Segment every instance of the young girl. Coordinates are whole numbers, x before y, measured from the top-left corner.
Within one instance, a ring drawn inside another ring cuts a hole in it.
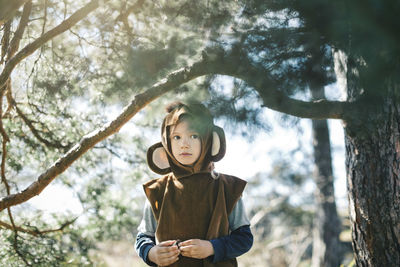
[[[164,176],[150,181],[144,184],[144,190],[148,200],[145,205],[143,219],[139,227],[136,242],[136,250],[138,254],[148,265],[155,266],[194,267],[214,266],[223,267],[237,266],[236,258],[249,250],[253,242],[253,238],[241,198],[246,182],[236,177],[217,173],[213,169],[213,162],[219,161],[225,154],[225,138],[223,130],[219,127],[214,125],[210,112],[200,103],[185,104],[178,102],[170,105],[167,109],[168,113],[164,119],[161,129],[162,141],[150,147],[147,154],[148,165],[153,171]]]

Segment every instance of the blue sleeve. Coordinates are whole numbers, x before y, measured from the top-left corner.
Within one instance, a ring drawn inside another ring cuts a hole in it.
[[[250,229],[249,225],[244,225],[233,231],[227,236],[221,237],[209,241],[212,243],[214,250],[214,255],[211,259],[213,263],[231,259],[235,258],[249,251],[252,246],[253,242],[253,236]]]
[[[135,245],[135,249],[140,258],[148,265],[151,266],[156,266],[156,264],[155,264],[148,259],[148,254],[150,249],[154,246],[155,246],[155,237],[147,235],[143,233],[139,232],[137,235]]]

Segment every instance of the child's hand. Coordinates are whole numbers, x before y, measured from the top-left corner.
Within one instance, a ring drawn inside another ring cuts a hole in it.
[[[158,244],[150,249],[148,256],[149,260],[159,266],[166,266],[170,265],[178,260],[180,252],[177,245],[172,246],[175,242],[175,240],[168,240],[170,241],[165,241]]]
[[[211,242],[207,240],[193,239],[178,243],[181,253],[181,255],[188,257],[199,259],[203,259],[214,254],[214,250]]]

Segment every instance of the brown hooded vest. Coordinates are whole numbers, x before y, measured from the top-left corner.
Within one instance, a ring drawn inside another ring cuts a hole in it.
[[[163,122],[162,131],[163,142],[152,146],[148,152],[148,162],[150,167],[158,173],[163,174],[170,172],[161,178],[150,181],[144,184],[144,190],[150,204],[157,223],[156,236],[157,242],[169,240],[178,240],[199,239],[208,240],[229,235],[229,224],[228,217],[243,192],[246,182],[236,177],[222,174],[215,179],[211,176],[212,162],[221,159],[225,151],[225,140],[220,128],[216,129],[212,122],[212,117],[201,137],[202,145],[202,151],[198,161],[191,167],[180,164],[173,156],[169,144],[169,128],[177,124],[182,114],[188,114],[195,117],[197,113],[185,105],[175,109],[167,115]],[[237,266],[236,259],[213,263],[208,259],[197,259],[180,256],[180,260],[169,266],[178,267],[230,267]],[[152,152],[161,145],[165,148],[170,166],[167,171],[157,168],[152,160]],[[221,138],[221,153],[211,157],[212,130],[218,130]]]

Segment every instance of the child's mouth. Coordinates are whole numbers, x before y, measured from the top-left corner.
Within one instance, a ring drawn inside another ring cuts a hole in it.
[[[184,156],[190,156],[193,154],[189,153],[182,153],[179,155]]]

